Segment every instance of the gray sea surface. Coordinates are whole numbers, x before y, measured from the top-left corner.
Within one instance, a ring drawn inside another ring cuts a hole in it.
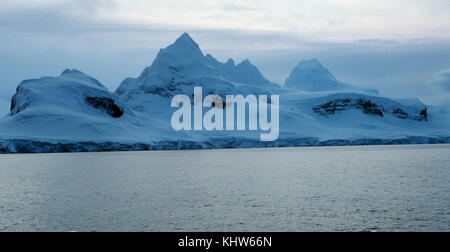
[[[413,145],[405,146],[334,147],[302,148],[212,150],[51,154],[0,155],[0,231],[376,231],[450,231],[450,145]]]

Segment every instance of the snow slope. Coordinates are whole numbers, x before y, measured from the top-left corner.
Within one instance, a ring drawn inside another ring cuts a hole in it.
[[[10,113],[0,121],[0,153],[31,152],[90,151],[169,149],[231,148],[246,147],[301,146],[371,144],[436,143],[450,142],[450,113],[443,108],[427,107],[416,99],[404,100],[381,97],[376,90],[365,89],[339,82],[331,73],[316,60],[309,60],[299,64],[286,82],[285,88],[266,79],[256,67],[247,60],[237,64],[231,59],[222,64],[211,55],[204,55],[197,43],[187,34],[183,34],[175,43],[160,51],[152,65],[146,68],[138,78],[126,78],[114,93],[110,92],[97,80],[77,70],[66,70],[59,76],[23,81],[12,99],[13,108]],[[193,97],[194,87],[202,87],[204,96],[211,94],[221,95],[280,95],[280,139],[274,142],[263,142],[259,140],[261,132],[239,131],[189,131],[175,132],[170,125],[171,117],[176,109],[171,107],[171,99],[178,93]]]
[[[105,140],[110,139],[133,140],[140,139],[141,135],[134,132],[142,129],[142,121],[150,123],[147,119],[142,120],[116,95],[110,92],[97,80],[77,70],[65,70],[59,77],[42,77],[44,78],[23,81],[17,88],[17,92],[12,99],[12,109],[8,115],[0,121],[0,137],[4,138],[74,140]]]

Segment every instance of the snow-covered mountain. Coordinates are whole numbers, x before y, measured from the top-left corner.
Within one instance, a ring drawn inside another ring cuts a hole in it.
[[[238,83],[243,83],[249,85],[253,85],[260,88],[275,88],[280,86],[266,79],[259,70],[256,66],[255,66],[247,59],[236,65],[233,59],[229,59],[226,63],[221,63],[211,55],[207,53],[206,57],[208,61],[214,68],[218,70],[221,75],[226,79],[233,82]]]
[[[360,91],[378,95],[378,91],[373,89],[366,89],[362,88],[349,84],[343,83],[337,80],[330,71],[326,68],[316,59],[311,59],[304,61],[300,62],[297,66],[292,72],[285,84],[286,87],[303,91],[313,92],[330,91]]]
[[[146,113],[151,112],[156,107],[161,107],[161,104],[167,104],[174,95],[180,94],[193,95],[193,87],[202,87],[204,92],[224,95],[227,94],[252,94],[269,93],[271,90],[280,88],[280,86],[265,79],[256,67],[247,60],[236,66],[231,59],[225,64],[220,63],[210,55],[205,56],[195,41],[185,32],[176,42],[165,49],[162,49],[151,66],[146,68],[138,78],[128,78],[124,80],[115,93],[123,98],[134,110]]]
[[[195,41],[187,34],[183,34],[175,43],[160,51],[152,65],[146,68],[138,78],[126,78],[114,93],[107,90],[99,81],[77,70],[66,70],[59,76],[23,81],[11,101],[12,108],[8,115],[0,120],[0,153],[32,152],[91,151],[170,149],[222,148],[292,146],[413,143],[437,143],[450,142],[450,120],[447,112],[441,108],[427,107],[416,99],[404,100],[381,97],[377,91],[339,82],[331,73],[316,60],[303,61],[295,68],[283,87],[266,79],[257,68],[247,60],[237,64],[231,59],[224,63],[218,61],[211,54],[205,55]],[[223,97],[227,95],[280,95],[280,138],[274,142],[260,142],[259,132],[243,131],[174,131],[171,127],[171,115],[177,110],[171,107],[171,100],[175,95],[182,94],[193,97],[194,87],[202,87],[204,95],[215,94]]]
[[[77,70],[65,70],[59,77],[45,77],[38,79],[24,81],[19,85],[11,103],[11,110],[7,117],[0,121],[2,135],[39,138],[82,139],[89,139],[93,136],[100,138],[107,138],[117,133],[123,134],[120,126],[125,118],[132,118],[134,113],[115,95],[109,92],[100,82]]]

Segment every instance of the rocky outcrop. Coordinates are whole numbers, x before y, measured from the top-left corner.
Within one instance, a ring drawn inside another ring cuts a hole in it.
[[[408,113],[403,109],[399,107],[386,107],[381,104],[378,104],[368,99],[358,98],[360,99],[336,99],[323,104],[318,105],[313,107],[313,111],[318,114],[325,116],[333,115],[340,112],[353,109],[359,110],[363,112],[364,114],[383,117],[387,114],[390,114],[398,118],[403,119],[407,119],[419,121],[428,121],[428,111],[426,107],[420,110],[415,114]]]
[[[8,115],[12,116],[17,114],[25,110],[30,104],[28,100],[26,98],[24,102],[20,102],[19,97],[28,97],[29,95],[29,91],[26,90],[20,91],[20,87],[18,88],[17,89],[17,93],[12,97],[11,101],[10,114]]]
[[[114,100],[110,98],[100,97],[86,97],[85,99],[87,103],[93,107],[102,111],[114,118],[119,118],[123,116],[124,112],[123,108],[119,107],[115,102]]]

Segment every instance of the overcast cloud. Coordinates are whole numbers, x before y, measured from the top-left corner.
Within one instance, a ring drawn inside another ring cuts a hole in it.
[[[383,94],[396,97],[419,97],[428,103],[434,103],[436,92],[432,79],[435,74],[450,67],[450,2],[446,0],[269,0],[240,1],[216,0],[205,1],[195,0],[184,1],[174,0],[156,1],[137,0],[0,0],[0,97],[9,98],[20,80],[48,75],[57,75],[66,68],[77,68],[97,78],[113,91],[125,77],[137,76],[145,66],[150,65],[159,49],[171,43],[182,33],[188,31],[205,51],[223,60],[232,57],[238,60],[248,58],[257,65],[269,79],[283,83],[292,68],[301,60],[313,57],[318,58],[340,79],[359,85],[380,89]]]
[[[450,69],[443,71],[436,74],[430,82],[443,90],[450,92]]]

